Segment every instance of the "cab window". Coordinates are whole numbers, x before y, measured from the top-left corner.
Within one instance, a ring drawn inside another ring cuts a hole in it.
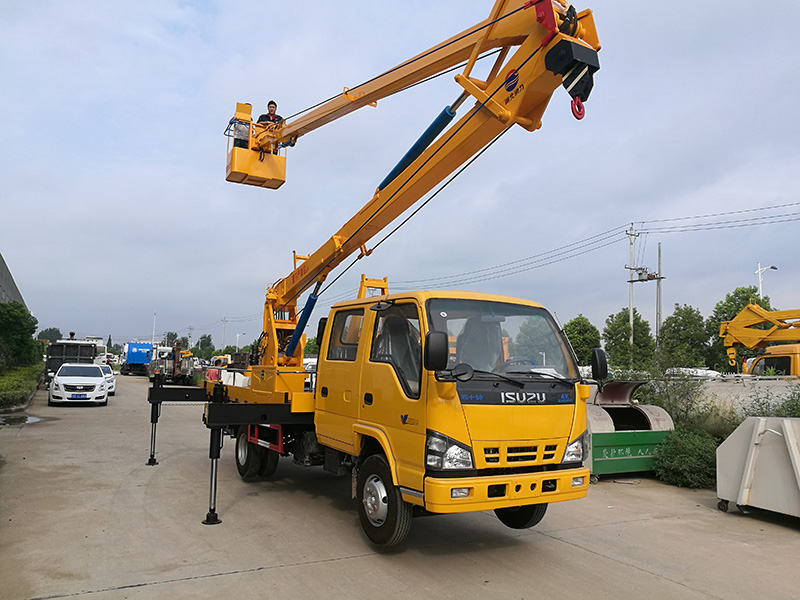
[[[371,361],[391,364],[406,395],[412,398],[419,398],[420,394],[421,370],[422,358],[420,324],[417,308],[412,304],[396,304],[378,312],[373,332],[370,357]]]
[[[753,375],[759,375],[763,376],[772,375],[780,376],[789,374],[791,369],[791,361],[790,357],[783,357],[777,356],[773,357],[767,356],[757,361],[752,371]]]
[[[334,360],[355,361],[356,357],[358,344],[363,317],[363,309],[340,311],[334,315],[327,355],[327,360]]]

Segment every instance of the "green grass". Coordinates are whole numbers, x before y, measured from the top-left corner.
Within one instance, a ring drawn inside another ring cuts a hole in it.
[[[4,410],[25,404],[36,388],[42,376],[44,369],[44,362],[30,367],[16,367],[5,369],[0,377],[0,410]]]

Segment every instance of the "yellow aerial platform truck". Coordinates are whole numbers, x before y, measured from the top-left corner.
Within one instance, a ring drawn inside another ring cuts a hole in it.
[[[549,503],[585,497],[590,472],[583,464],[586,448],[586,405],[591,383],[581,379],[572,348],[548,310],[532,301],[463,291],[388,293],[386,280],[365,280],[356,299],[335,304],[318,326],[319,357],[311,386],[303,365],[304,331],[326,276],[349,256],[369,256],[367,245],[372,238],[514,124],[536,131],[553,92],[562,84],[572,99],[572,114],[581,119],[598,67],[599,46],[591,11],[578,12],[567,1],[496,0],[488,19],[291,121],[274,124],[253,123],[249,104],[238,104],[231,122],[227,180],[276,190],[285,181],[285,149],[316,128],[453,67],[464,65],[455,78],[459,93],[379,186],[369,202],[321,247],[306,257],[295,254],[295,270],[267,289],[262,335],[249,369],[196,392],[155,386],[149,393],[153,405],[151,463],[155,464],[155,424],[159,402],[207,396],[205,423],[211,431],[212,482],[206,523],[220,522],[216,510],[216,472],[222,434],[236,437],[236,465],[243,479],[273,476],[280,456],[343,475],[350,473],[363,531],[378,546],[398,545],[408,535],[413,514],[493,510],[506,526],[527,529],[541,520]],[[488,78],[480,80],[471,74],[478,58],[495,56]],[[606,374],[604,354],[595,352],[593,378],[602,379]],[[456,113],[469,98],[474,102],[455,123]],[[313,287],[303,308],[298,308],[298,296]]]

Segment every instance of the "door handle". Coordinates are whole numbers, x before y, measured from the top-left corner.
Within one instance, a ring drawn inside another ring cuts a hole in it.
[[[373,403],[373,397],[371,393],[365,393],[364,398],[364,404],[367,405],[372,405]]]

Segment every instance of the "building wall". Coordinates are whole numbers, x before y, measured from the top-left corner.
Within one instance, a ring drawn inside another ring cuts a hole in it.
[[[18,301],[25,304],[22,296],[14,280],[12,275],[5,262],[1,253],[0,256],[0,302],[5,303],[5,302]]]

